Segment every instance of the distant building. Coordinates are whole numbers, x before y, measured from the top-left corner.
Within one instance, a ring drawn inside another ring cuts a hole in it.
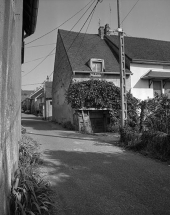
[[[39,88],[32,93],[29,97],[24,100],[24,103],[28,105],[30,108],[30,112],[33,114],[42,116],[43,118],[47,120],[51,120],[52,118],[52,82],[50,81],[45,81],[42,87]]]

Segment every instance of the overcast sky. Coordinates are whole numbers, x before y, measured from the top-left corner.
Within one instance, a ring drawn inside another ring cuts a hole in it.
[[[120,0],[120,20],[123,20],[130,11],[130,13],[124,21],[122,25],[124,32],[128,35],[138,37],[142,37],[154,39],[170,41],[170,0],[139,0],[136,5],[137,0]],[[35,59],[47,56],[55,47],[55,45],[57,38],[57,30],[50,34],[25,46],[25,63],[22,67],[22,75],[31,72],[23,77],[22,78],[22,89],[34,90],[37,87],[41,86],[40,84],[34,85],[27,85],[29,84],[42,83],[46,79],[47,75],[51,74],[54,68],[54,55],[49,56],[43,63],[37,66],[44,58],[34,61]],[[28,43],[37,38],[57,27],[65,21],[75,14],[92,0],[40,0],[39,7],[36,31],[33,35],[27,38],[24,42]],[[100,20],[101,25],[110,24],[112,29],[117,29],[117,0],[103,0],[96,8],[96,9],[87,33],[93,33],[97,34]],[[87,7],[64,25],[59,28],[61,29],[70,30],[78,20],[88,7]],[[77,24],[73,30],[74,31],[78,32],[87,18],[95,4],[95,2],[81,21]],[[46,44],[53,44],[48,46],[33,47],[31,46],[44,45]],[[85,32],[87,26],[86,24],[82,31]],[[26,63],[31,60],[33,62]],[[135,8],[131,8],[135,5]],[[30,72],[33,68],[34,70]]]

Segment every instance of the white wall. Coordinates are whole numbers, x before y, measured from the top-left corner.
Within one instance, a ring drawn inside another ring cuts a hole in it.
[[[148,72],[148,71],[153,70],[158,70],[164,72],[170,72],[170,66],[157,65],[137,64],[133,64],[133,62],[130,66],[130,70],[133,74],[131,77],[131,92],[133,95],[135,97],[142,100],[149,98],[153,98],[154,94],[153,93],[153,85],[152,83],[149,89],[149,81],[147,80],[143,80],[140,78]]]
[[[120,87],[120,76],[118,75],[107,75],[106,77],[106,75],[99,77],[101,76],[96,76],[96,77],[94,76],[90,77],[89,75],[85,77],[84,77],[85,75],[84,74],[80,74],[80,75],[77,74],[73,76],[73,81],[79,82],[84,81],[90,80],[91,79],[104,80],[110,82],[112,82],[115,86]],[[131,75],[128,75],[126,79],[126,89],[128,92],[131,88]]]

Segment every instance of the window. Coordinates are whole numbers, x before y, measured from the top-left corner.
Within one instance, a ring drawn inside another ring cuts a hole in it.
[[[94,73],[91,73],[92,77],[93,75],[97,76],[95,75],[100,76],[102,75],[99,73],[104,71],[104,60],[103,59],[99,59],[93,58],[89,60],[89,65],[91,69]]]
[[[165,94],[167,94],[167,95],[170,100],[170,81],[167,81],[165,84],[164,88],[165,90]]]
[[[102,62],[93,62],[92,65],[92,71],[97,72],[102,72]]]
[[[157,93],[159,95],[163,94],[162,93],[162,85],[161,81],[153,81],[153,92],[155,97],[155,93]]]

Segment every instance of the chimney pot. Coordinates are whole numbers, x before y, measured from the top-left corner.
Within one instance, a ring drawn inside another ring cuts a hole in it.
[[[104,37],[104,27],[102,26],[100,26],[98,30],[98,33],[101,39],[105,38]]]
[[[109,24],[106,24],[105,26],[104,33],[106,36],[110,36],[110,28]]]

